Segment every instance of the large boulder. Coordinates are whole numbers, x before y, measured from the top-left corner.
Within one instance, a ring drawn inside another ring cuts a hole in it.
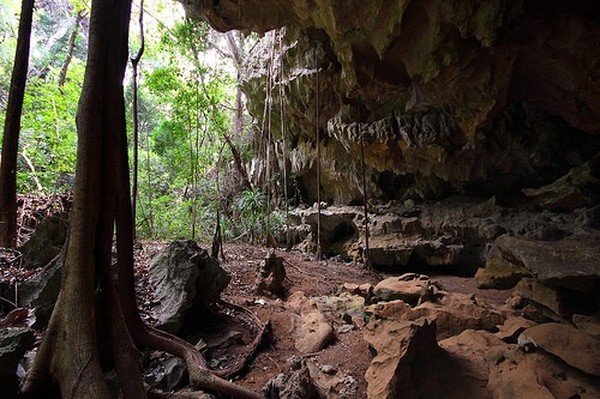
[[[580,312],[588,313],[594,310],[596,305],[593,295],[563,288],[550,286],[543,284],[536,279],[532,278],[525,278],[518,283],[513,293],[525,299],[548,317],[555,320],[569,320],[573,313]]]
[[[494,243],[492,254],[501,253],[502,259],[500,260],[494,257],[491,266],[492,273],[480,272],[478,281],[483,284],[485,275],[487,280],[493,281],[492,274],[498,275],[499,270],[504,270],[501,278],[495,278],[499,285],[491,284],[486,286],[505,288],[512,286],[518,282],[519,276],[532,275],[546,285],[566,288],[578,291],[592,292],[600,282],[600,258],[597,253],[600,246],[600,234],[592,231],[572,235],[556,241],[543,241],[505,235],[498,238]]]
[[[19,294],[18,301],[20,307],[33,307],[36,320],[35,325],[36,328],[45,326],[49,319],[60,291],[62,271],[64,262],[64,251],[60,251],[51,261],[44,265],[43,269],[19,285]]]
[[[518,341],[522,345],[532,345],[545,351],[561,359],[571,366],[591,375],[600,376],[600,340],[589,335],[567,324],[555,323],[545,323],[529,328],[520,334]]]
[[[544,399],[567,398],[600,398],[600,386],[597,379],[567,365],[559,359],[542,351],[530,352],[516,351],[509,349],[492,364],[490,364],[490,373],[487,387],[490,397],[500,399],[529,398]]]
[[[227,286],[231,277],[219,266],[219,262],[210,256],[207,251],[199,247],[197,243],[190,240],[172,242],[160,253],[153,258],[149,267],[149,282],[154,291],[155,299],[154,311],[158,327],[168,332],[178,332],[185,320],[190,320],[206,311],[210,305],[218,301],[220,294]]]
[[[430,280],[428,276],[413,273],[407,273],[400,276],[390,277],[379,282],[374,288],[373,293],[379,300],[388,301],[400,299],[408,303],[416,304],[424,290],[430,282]]]
[[[489,332],[484,331],[466,330],[460,334],[440,341],[439,346],[444,351],[441,357],[440,366],[444,371],[440,373],[438,383],[441,395],[437,396],[450,399],[475,398],[490,398],[487,388],[488,372],[490,366],[501,356],[501,352],[508,349],[506,344]]]
[[[373,319],[366,327],[365,338],[370,348],[375,355],[365,375],[368,384],[367,395],[368,399],[382,399],[435,397],[436,385],[431,383],[436,381],[437,365],[437,360],[439,349],[436,339],[436,323],[425,319],[413,321],[377,320]]]
[[[55,258],[61,250],[66,240],[68,229],[68,216],[62,213],[52,215],[38,223],[34,233],[19,249],[23,256],[23,267],[30,269],[34,269],[44,267]]]
[[[456,293],[445,293],[443,297],[436,302],[427,301],[413,308],[400,300],[379,303],[365,307],[366,313],[372,315],[376,318],[403,321],[416,320],[423,317],[436,322],[438,339],[444,339],[459,334],[468,329],[495,330],[497,325],[504,322],[505,316],[494,309],[484,301],[478,300],[473,296]]]
[[[481,289],[509,289],[513,287],[524,277],[528,277],[533,274],[519,265],[511,262],[510,254],[503,251],[503,246],[495,244],[491,249],[487,257],[485,267],[478,269],[475,275],[475,279],[477,283],[477,287]]]
[[[591,336],[600,339],[600,312],[598,312],[593,315],[584,315],[576,314],[572,316],[573,323],[577,328]]]
[[[27,328],[17,327],[6,328],[0,329],[0,385],[2,392],[1,397],[8,399],[16,398],[18,393],[19,381],[17,377],[17,367],[19,362],[24,355],[26,351],[34,342],[34,335],[33,331]]]
[[[303,353],[312,353],[317,352],[324,348],[334,337],[334,331],[330,322],[320,310],[314,300],[306,297],[302,291],[297,291],[290,296],[286,305],[290,309],[294,311],[293,317],[294,321],[294,330],[293,334],[295,342],[296,349]]]

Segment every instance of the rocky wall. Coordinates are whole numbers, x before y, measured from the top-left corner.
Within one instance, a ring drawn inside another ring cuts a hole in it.
[[[268,130],[280,141],[284,133],[290,151],[289,164],[303,198],[311,202],[316,196],[316,125],[321,131],[323,199],[345,204],[360,200],[360,141],[364,140],[369,195],[381,198],[434,197],[453,192],[484,191],[490,193],[544,185],[592,157],[600,147],[600,13],[593,1],[453,0],[376,0],[367,2],[355,0],[267,0],[192,0],[185,3],[189,16],[206,18],[218,30],[239,29],[267,33],[251,53],[243,80],[249,110],[264,133]],[[270,110],[271,123],[265,124],[265,109]],[[265,88],[268,80],[272,81],[270,97]],[[281,108],[284,113],[284,124],[280,123]],[[283,102],[279,96],[283,85]]]

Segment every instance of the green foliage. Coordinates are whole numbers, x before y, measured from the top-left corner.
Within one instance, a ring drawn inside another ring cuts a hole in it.
[[[57,85],[55,79],[32,79],[28,84],[24,101],[20,146],[20,167],[18,173],[18,181],[21,192],[31,192],[37,190],[36,178],[46,193],[62,192],[71,187],[74,174],[76,155],[76,143],[77,137],[75,121],[78,100],[83,77],[84,66],[80,62],[74,61],[70,67],[69,78],[61,91]],[[52,70],[48,77],[53,77],[58,74],[58,70]],[[27,163],[27,157],[35,173]]]
[[[265,241],[269,235],[274,238],[284,225],[284,217],[280,211],[271,212],[268,205],[268,197],[257,188],[253,189],[244,191],[235,199],[235,210],[234,214],[238,216],[233,223],[226,222],[225,227],[226,237],[232,238],[238,236],[247,234],[250,241],[254,243]]]
[[[227,199],[232,209],[225,209],[215,183],[217,165],[230,165],[229,151],[223,151],[223,133],[231,133],[233,112],[222,105],[233,103],[236,80],[231,70],[224,70],[213,60],[207,59],[209,31],[207,24],[178,18],[170,6],[166,8],[157,0],[146,0],[146,10],[150,10],[150,15],[171,15],[162,22],[154,18],[146,18],[146,51],[142,59],[138,86],[139,150],[137,228],[139,237],[168,239],[191,238],[193,225],[197,239],[209,241],[214,233],[216,214],[220,209],[225,239],[242,236],[256,242],[276,234],[283,224],[281,213],[270,211],[266,196],[258,190],[241,192],[238,197]],[[87,40],[85,29],[79,30],[65,85],[58,88],[58,76],[66,56],[66,44],[72,27],[65,25],[80,11],[89,9],[88,0],[71,0],[67,3],[48,3],[36,9],[32,40],[31,65],[24,103],[18,167],[18,188],[21,193],[55,193],[71,189],[74,180],[77,136],[75,120],[85,66],[85,47]],[[8,0],[0,5],[0,107],[3,111],[7,98],[16,40],[16,21],[14,17],[19,8],[19,0]],[[132,100],[131,75],[127,74],[124,84],[127,104]],[[132,20],[132,52],[137,48],[137,15]],[[127,115],[128,129],[131,133],[131,115]],[[1,123],[5,112],[0,112]]]

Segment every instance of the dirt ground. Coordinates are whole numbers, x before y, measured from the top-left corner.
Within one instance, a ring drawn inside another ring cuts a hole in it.
[[[295,251],[276,250],[277,255],[284,258],[287,277],[285,284],[286,293],[282,298],[257,295],[253,289],[259,263],[267,255],[268,249],[245,244],[226,244],[224,250],[226,258],[221,265],[233,277],[222,298],[226,301],[244,306],[258,316],[262,322],[271,321],[271,334],[245,372],[237,380],[240,384],[260,393],[267,381],[280,373],[288,373],[291,369],[292,359],[309,359],[321,366],[328,365],[352,377],[352,390],[347,399],[366,398],[366,382],[364,376],[371,360],[371,355],[360,328],[343,334],[338,334],[334,342],[318,353],[305,355],[295,349],[292,337],[293,327],[292,313],[285,306],[285,299],[294,292],[302,291],[309,297],[335,294],[343,283],[368,283],[375,284],[390,274],[382,275],[364,268],[362,264],[346,263],[328,260],[318,262],[311,256]],[[252,327],[240,322],[235,313],[221,307],[210,319],[202,318],[201,333],[186,337],[192,344],[200,338],[210,341],[227,331],[238,331],[242,334],[229,342],[223,342],[203,352],[214,368],[227,367],[241,360],[246,348],[252,341],[256,332]],[[474,294],[489,302],[502,303],[510,296],[510,291],[478,290],[472,278],[439,275],[431,277],[441,283],[450,291]],[[145,243],[145,259],[165,245],[159,243]],[[144,271],[142,266],[140,284],[143,284]]]

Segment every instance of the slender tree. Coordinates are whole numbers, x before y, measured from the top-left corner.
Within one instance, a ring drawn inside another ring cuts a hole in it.
[[[17,43],[6,114],[3,137],[2,155],[0,163],[0,246],[15,248],[17,241],[17,229],[16,178],[18,148],[24,95],[29,65],[29,56],[34,0],[22,0],[21,13],[19,24]]]
[[[144,8],[144,0],[140,0],[139,19],[138,19],[140,34],[140,46],[135,56],[131,58],[131,63],[133,72],[132,87],[132,107],[133,129],[133,178],[132,201],[132,215],[134,223],[134,239],[136,234],[135,226],[137,206],[138,186],[139,154],[139,126],[138,103],[138,71],[139,63],[143,55],[145,48],[144,23],[143,24]]]
[[[78,11],[75,20],[73,28],[69,37],[66,56],[60,71],[59,76],[58,85],[61,90],[66,81],[67,74],[69,66],[72,60],[76,40],[80,24],[86,14],[82,11]]]

